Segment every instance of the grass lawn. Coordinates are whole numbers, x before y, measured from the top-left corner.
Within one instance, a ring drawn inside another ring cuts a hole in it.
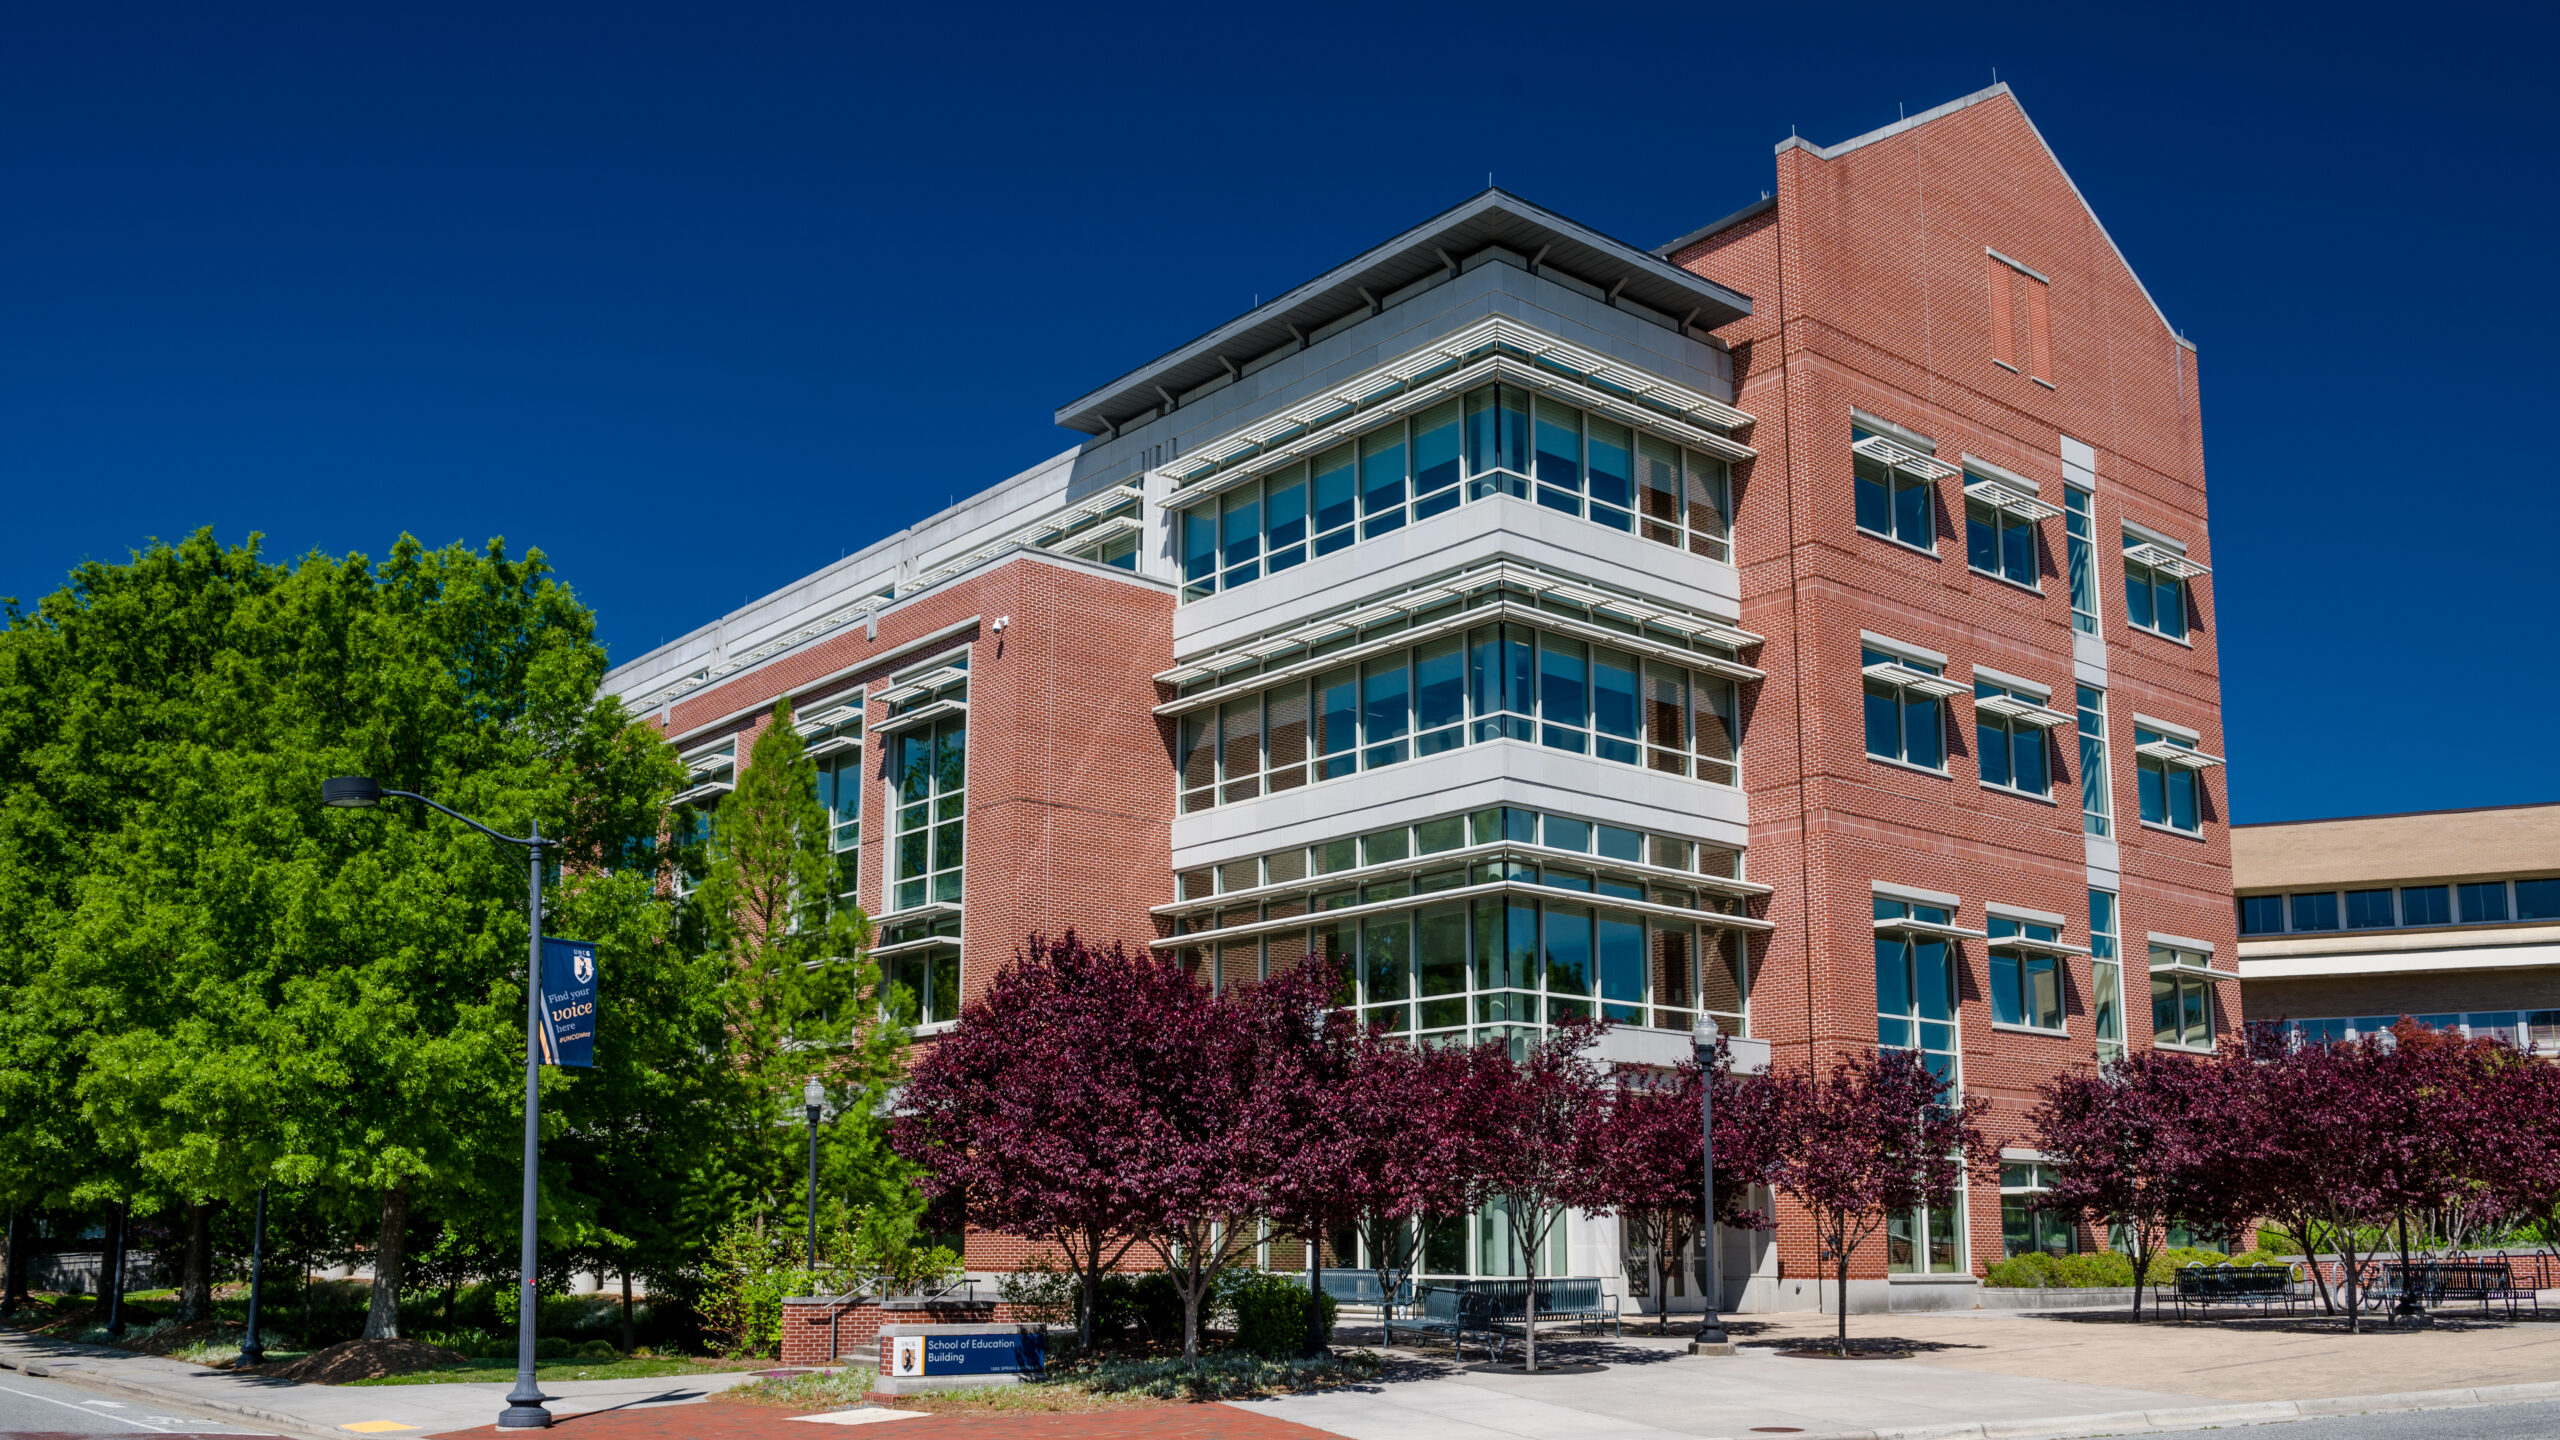
[[[536,1375],[542,1380],[600,1380],[673,1376],[776,1367],[773,1361],[706,1361],[670,1356],[609,1361],[567,1359],[536,1361]],[[482,1357],[457,1365],[412,1372],[395,1376],[346,1381],[348,1386],[390,1386],[444,1383],[511,1382],[516,1378],[516,1363],[512,1358]]]

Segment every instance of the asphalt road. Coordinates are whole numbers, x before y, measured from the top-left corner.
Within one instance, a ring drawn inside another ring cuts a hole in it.
[[[2261,1434],[2268,1440],[2545,1440],[2560,1436],[2560,1401],[2510,1405],[2376,1414],[2351,1417],[2311,1419],[2246,1427],[2246,1433]]]
[[[15,1371],[0,1371],[0,1437],[75,1435],[80,1436],[134,1435],[242,1436],[266,1433],[245,1424],[226,1424],[142,1402],[117,1399],[49,1379],[34,1378]]]

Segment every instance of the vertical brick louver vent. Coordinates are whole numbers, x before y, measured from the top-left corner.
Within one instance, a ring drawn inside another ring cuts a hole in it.
[[[2048,297],[2051,283],[2045,276],[1995,251],[1986,250],[1993,360],[2005,368],[2023,373],[2049,387],[2053,385]]]

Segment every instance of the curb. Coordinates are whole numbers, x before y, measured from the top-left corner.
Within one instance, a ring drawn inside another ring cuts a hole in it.
[[[2228,1424],[2247,1424],[2362,1414],[2473,1407],[2560,1398],[2560,1382],[2537,1382],[2498,1386],[2114,1412],[1910,1427],[1805,1433],[1800,1440],[2074,1440],[2086,1437],[2183,1430]]]
[[[159,1405],[198,1409],[243,1418],[305,1440],[345,1440],[346,1431],[320,1425],[303,1418],[214,1398],[175,1395],[161,1388],[80,1369],[64,1369],[43,1361],[0,1353],[0,1368],[16,1370],[31,1376],[127,1398],[147,1400]]]

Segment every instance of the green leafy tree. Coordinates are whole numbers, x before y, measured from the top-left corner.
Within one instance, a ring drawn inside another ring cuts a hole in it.
[[[732,1214],[753,1217],[796,1211],[805,1184],[802,1086],[814,1075],[826,1088],[832,1120],[821,1130],[821,1169],[830,1225],[852,1210],[917,1205],[908,1171],[889,1148],[879,1102],[899,1072],[905,1032],[882,1016],[879,967],[869,957],[871,923],[856,904],[840,898],[828,816],[817,800],[817,776],[785,700],[777,704],[751,749],[736,788],[719,805],[702,881],[689,897],[701,951],[721,973],[728,1057],[736,1083],[728,1092]]]
[[[154,544],[123,566],[86,565],[30,615],[11,610],[0,662],[0,947],[8,1017],[0,1034],[0,1095],[28,1100],[0,1119],[0,1187],[29,1198],[185,1207],[201,1250],[201,1207],[282,1183],[372,1220],[375,1282],[367,1334],[393,1335],[412,1207],[500,1213],[488,1177],[509,1171],[517,1137],[527,941],[522,854],[403,801],[373,812],[325,812],[315,801],[323,777],[362,772],[519,833],[535,821],[564,843],[550,929],[597,941],[606,975],[687,985],[643,849],[680,774],[666,745],[598,693],[606,662],[590,616],[539,557],[398,542],[383,564],[313,555],[285,568],[199,533],[176,547]],[[554,1123],[578,1124],[580,1078],[551,1073],[545,1090],[566,1092]],[[608,983],[600,1030],[612,1030],[615,994]]]

